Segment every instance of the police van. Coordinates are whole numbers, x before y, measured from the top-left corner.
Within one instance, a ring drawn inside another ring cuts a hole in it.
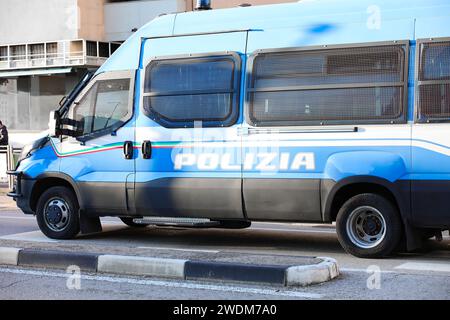
[[[25,148],[15,171],[9,173],[16,177],[15,189],[10,193],[24,213],[36,215],[40,230],[51,239],[70,239],[80,233],[101,232],[100,216],[116,216],[129,226],[174,225],[193,227],[246,228],[254,221],[335,223],[339,240],[345,250],[358,257],[384,257],[405,246],[409,251],[420,247],[423,240],[450,228],[450,3],[446,0],[352,0],[346,1],[306,0],[296,3],[215,10],[163,15],[141,28],[94,74],[87,74],[51,117],[52,134]]]

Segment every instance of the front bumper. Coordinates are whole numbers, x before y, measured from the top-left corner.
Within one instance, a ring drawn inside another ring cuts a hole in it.
[[[18,207],[26,214],[35,214],[31,207],[31,196],[34,185],[36,181],[31,179],[25,179],[23,172],[19,171],[8,171],[7,174],[14,176],[14,182],[12,191],[7,194],[7,196],[11,197],[15,200]]]
[[[21,180],[23,173],[24,172],[18,171],[7,171],[7,174],[12,176],[14,177],[13,190],[6,195],[15,199],[20,198],[22,197],[21,190]]]

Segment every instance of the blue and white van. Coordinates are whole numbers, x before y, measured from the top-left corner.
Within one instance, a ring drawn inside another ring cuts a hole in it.
[[[420,247],[422,240],[450,228],[450,2],[446,0],[305,0],[297,3],[193,12],[161,16],[140,29],[93,75],[87,75],[55,113],[54,134],[25,148],[15,172],[17,184],[10,194],[25,213],[36,215],[41,231],[50,238],[68,239],[80,234],[101,231],[100,216],[116,216],[132,227],[171,224],[196,227],[245,228],[253,221],[335,223],[340,243],[349,253],[361,257],[380,257],[388,255],[403,246],[410,250]]]

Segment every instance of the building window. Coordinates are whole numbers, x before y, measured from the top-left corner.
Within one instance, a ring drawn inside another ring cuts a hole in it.
[[[204,127],[231,126],[236,122],[238,113],[239,76],[240,62],[238,56],[229,55],[223,56],[152,61],[147,68],[144,92],[144,110],[147,115],[165,127],[193,127],[195,122],[201,122]]]
[[[58,45],[55,41],[55,43],[48,43],[46,44],[47,58],[53,59],[57,57],[58,55]]]
[[[4,47],[0,47],[0,62],[4,61],[8,61],[8,47],[6,46],[2,46]]]
[[[14,61],[19,61],[26,60],[26,45],[17,45],[15,46],[11,46],[10,48],[11,56],[11,60]]]
[[[29,47],[30,53],[29,51],[30,57],[30,59],[44,59],[45,57],[45,48],[44,44],[31,44]]]
[[[96,57],[98,56],[97,46],[97,42],[90,41],[86,41],[86,54],[87,56]]]
[[[110,56],[109,49],[109,43],[101,42],[99,42],[99,57],[109,58],[108,57]]]
[[[116,43],[111,43],[111,54],[113,54],[121,45],[122,44]]]
[[[326,124],[404,122],[406,48],[402,45],[377,46],[311,50],[296,50],[281,52],[270,52],[258,54],[254,59],[249,91],[249,121],[256,126],[284,126]]]
[[[419,105],[418,122],[450,121],[450,41],[442,42],[422,43],[420,46],[420,60],[418,85]]]

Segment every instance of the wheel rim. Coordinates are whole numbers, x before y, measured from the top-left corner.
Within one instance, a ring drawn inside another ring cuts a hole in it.
[[[360,248],[367,249],[373,248],[380,244],[384,239],[386,235],[386,223],[384,218],[380,211],[373,207],[367,206],[357,208],[352,212],[347,220],[346,229],[348,235],[353,244],[354,244]]]
[[[69,225],[71,212],[67,203],[64,199],[60,198],[51,198],[46,204],[44,208],[44,220],[47,227],[53,231],[58,232],[64,231],[67,227]]]

